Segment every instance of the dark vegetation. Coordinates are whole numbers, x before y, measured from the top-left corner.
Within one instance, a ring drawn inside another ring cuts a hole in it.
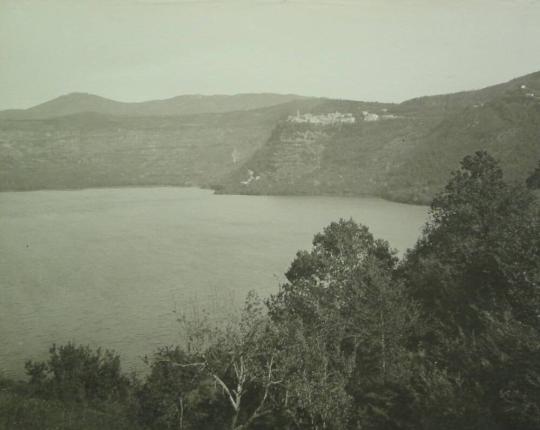
[[[27,362],[28,383],[1,382],[0,391],[0,428],[13,429],[255,429],[492,430],[534,430],[540,428],[540,216],[535,194],[522,183],[505,181],[499,163],[484,151],[465,157],[442,192],[431,203],[431,217],[415,247],[400,260],[386,242],[374,238],[365,226],[344,220],[332,223],[314,238],[312,250],[298,252],[286,275],[288,281],[265,302],[250,294],[239,318],[227,324],[214,325],[207,320],[181,321],[185,338],[180,346],[163,347],[148,359],[149,373],[142,380],[122,374],[116,354],[70,345],[52,348],[48,362]]]
[[[527,179],[526,184],[527,182],[527,186],[531,189],[536,189],[536,190],[540,189],[540,160],[536,168]]]

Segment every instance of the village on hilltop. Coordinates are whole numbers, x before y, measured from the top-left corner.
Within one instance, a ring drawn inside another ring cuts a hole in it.
[[[352,124],[356,122],[355,117],[350,113],[344,113],[336,112],[332,113],[315,115],[310,113],[301,114],[298,110],[296,115],[290,115],[288,118],[288,122],[299,123],[304,123],[324,125],[344,124]]]
[[[337,111],[332,113],[322,114],[318,114],[307,113],[301,114],[298,110],[296,115],[290,115],[287,120],[288,122],[295,123],[313,124],[325,126],[341,124],[354,124],[356,120],[355,116],[351,113],[342,113]],[[397,118],[397,116],[387,113],[387,109],[382,109],[383,114],[378,114],[366,111],[362,111],[362,121],[371,122],[380,120],[393,119]]]

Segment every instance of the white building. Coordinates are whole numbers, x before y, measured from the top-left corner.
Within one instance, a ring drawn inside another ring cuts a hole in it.
[[[362,112],[364,119],[364,121],[369,122],[378,121],[379,119],[379,115],[375,113],[372,113],[365,111]]]
[[[288,122],[297,123],[304,123],[322,125],[348,124],[352,124],[356,122],[356,118],[350,113],[344,113],[336,112],[332,113],[315,115],[310,113],[300,114],[299,110],[295,116],[292,115],[288,117]]]

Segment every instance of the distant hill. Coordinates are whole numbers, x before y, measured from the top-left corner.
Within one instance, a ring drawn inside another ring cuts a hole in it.
[[[479,149],[486,149],[501,160],[506,173],[511,179],[524,180],[534,169],[540,159],[540,71],[505,83],[474,91],[417,98],[398,104],[302,97],[292,95],[182,96],[166,100],[137,103],[122,103],[91,95],[71,94],[26,110],[0,112],[0,190],[18,190],[120,186],[183,185],[211,187],[221,193],[260,194],[297,194],[374,195],[405,202],[425,203],[444,185],[449,173],[463,156]]]
[[[162,100],[156,100],[134,103],[119,102],[95,95],[83,93],[71,93],[24,110],[10,110],[0,111],[0,119],[44,119],[81,113],[97,113],[110,115],[133,116],[173,116],[206,113],[219,113],[251,110],[285,103],[296,100],[301,100],[306,98],[296,95],[262,94],[214,95],[210,96],[196,95],[184,95]]]
[[[447,112],[475,105],[479,105],[488,102],[497,98],[513,94],[522,94],[536,92],[537,97],[540,86],[540,71],[502,83],[477,90],[464,91],[456,93],[421,97],[411,99],[401,103],[400,109],[407,110],[431,109],[431,110]]]
[[[277,125],[268,141],[240,168],[231,173],[217,188],[219,192],[250,194],[309,194],[376,195],[404,202],[427,203],[444,184],[451,169],[455,168],[463,156],[480,149],[486,149],[501,160],[507,174],[511,179],[523,180],[531,173],[540,157],[540,72],[496,86],[470,92],[413,99],[397,105],[384,105],[368,107],[364,104],[355,105],[337,101],[325,102],[318,106],[319,112],[326,102],[341,112],[354,112],[358,121],[354,124],[340,124],[333,126],[322,126],[315,124],[301,124],[285,121]],[[370,112],[365,119],[358,109]]]

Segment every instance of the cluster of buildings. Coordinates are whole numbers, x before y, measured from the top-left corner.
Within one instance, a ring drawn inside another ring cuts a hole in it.
[[[300,114],[299,110],[296,115],[292,115],[288,117],[288,122],[297,123],[302,123],[324,125],[347,124],[352,124],[356,122],[356,118],[350,113],[344,113],[336,112],[332,113],[315,115],[310,113]]]
[[[535,93],[528,89],[526,85],[521,85],[520,87],[524,92],[525,96],[530,97],[535,97]]]
[[[356,119],[352,113],[343,113],[337,112],[325,114],[319,114],[317,115],[309,113],[302,114],[298,111],[296,115],[292,115],[288,117],[288,122],[297,123],[325,125],[348,124],[352,124],[356,122]],[[379,114],[366,111],[362,111],[363,121],[370,122],[381,120],[394,119],[398,117],[392,114],[388,114],[386,109],[383,109],[382,114]]]
[[[248,170],[248,177],[246,180],[239,182],[244,185],[248,185],[252,182],[254,181],[258,181],[260,178],[260,176],[259,175],[255,175],[255,173],[253,170],[249,169]]]
[[[370,113],[372,112],[364,111],[362,113],[364,121],[370,122],[375,121],[382,120],[395,119],[399,117],[395,115],[388,113],[388,109],[386,108],[382,108],[384,109],[381,109],[382,114]]]
[[[367,111],[363,111],[362,113],[364,121],[370,122],[374,121],[378,121],[380,118],[380,116],[379,115],[375,113],[371,113]]]

